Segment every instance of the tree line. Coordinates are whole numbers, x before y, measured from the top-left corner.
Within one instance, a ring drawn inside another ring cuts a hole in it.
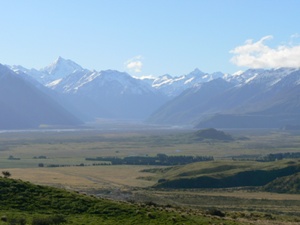
[[[98,161],[109,162],[113,165],[183,165],[195,162],[208,161],[212,161],[215,159],[211,156],[169,156],[165,154],[156,154],[158,155],[152,157],[150,156],[130,156],[122,158],[118,157],[103,157],[89,158],[85,158],[86,160],[93,161]]]
[[[245,161],[253,161],[264,162],[268,162],[280,160],[285,159],[295,159],[300,158],[300,152],[289,152],[285,153],[273,153],[265,155],[259,156],[250,155],[246,155],[236,156],[232,157],[232,160]]]
[[[293,153],[288,152],[286,153],[277,153],[269,154],[265,156],[263,156],[257,159],[257,161],[264,161],[264,162],[280,160],[285,159],[291,159],[300,158],[300,152],[291,152]]]

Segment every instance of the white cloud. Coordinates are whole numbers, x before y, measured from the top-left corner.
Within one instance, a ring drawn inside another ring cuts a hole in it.
[[[300,38],[300,34],[296,33],[292,35],[291,34],[291,39],[295,39]]]
[[[265,36],[258,41],[253,43],[253,40],[247,40],[244,45],[236,47],[229,52],[235,55],[229,60],[234,64],[238,66],[243,66],[253,68],[267,68],[290,67],[300,67],[300,45],[281,45],[277,47],[273,48],[267,46],[264,42],[273,38],[272,36]]]
[[[141,60],[142,60],[142,56],[137,56],[135,57],[134,57],[126,61],[125,64],[126,68],[130,71],[132,71],[136,73],[140,73],[142,70],[142,68],[143,64]]]

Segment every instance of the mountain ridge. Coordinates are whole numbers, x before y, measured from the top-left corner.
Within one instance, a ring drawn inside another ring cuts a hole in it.
[[[221,90],[218,96],[214,96],[214,90],[210,88],[206,93],[202,88],[212,83],[216,83],[216,80],[205,83],[197,88],[193,88],[188,90],[177,97],[177,101],[167,109],[162,106],[159,110],[152,114],[148,120],[151,123],[162,123],[182,125],[187,124],[193,125],[197,128],[206,128],[210,127],[223,128],[264,128],[268,127],[277,128],[290,124],[300,124],[300,110],[299,106],[300,86],[300,70],[296,68],[279,68],[281,69],[261,70],[249,70],[239,75],[226,80],[230,85]],[[189,106],[180,102],[193,102],[193,105]],[[171,121],[169,119],[173,117],[177,114],[178,116]],[[191,114],[196,107],[196,113]],[[204,99],[205,95],[208,100]]]
[[[75,62],[59,57],[55,62],[40,70],[33,69],[29,70],[20,66],[9,67],[19,73],[23,73],[34,78],[66,100],[66,106],[69,111],[78,110],[77,114],[92,120],[99,118],[120,119],[135,119],[157,124],[182,125],[201,127],[214,126],[218,128],[227,127],[270,127],[274,127],[289,125],[283,123],[300,123],[297,119],[298,114],[299,90],[300,85],[299,68],[251,69],[233,74],[226,74],[221,72],[209,73],[203,72],[197,68],[187,74],[173,77],[167,74],[154,78],[136,78],[127,73],[114,70],[105,70],[99,71],[84,69]],[[273,119],[278,121],[272,123]]]

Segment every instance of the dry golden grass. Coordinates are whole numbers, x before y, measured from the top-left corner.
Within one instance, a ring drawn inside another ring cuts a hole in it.
[[[275,193],[265,192],[255,191],[232,189],[223,189],[217,190],[219,189],[204,190],[198,189],[200,190],[190,192],[188,191],[184,191],[185,194],[188,194],[198,196],[205,196],[226,197],[234,197],[244,199],[248,199],[267,200],[291,200],[300,201],[300,195],[292,194],[287,194]],[[183,194],[183,192],[177,191],[172,191],[173,194]],[[165,192],[155,192],[158,193],[165,194]]]
[[[153,185],[155,181],[151,181],[136,179],[141,176],[151,176],[154,174],[139,172],[144,169],[150,167],[144,166],[125,166],[121,165],[119,166],[104,166],[82,167],[70,167],[48,168],[24,168],[26,169],[14,168],[8,170],[12,173],[12,178],[25,180],[34,183],[44,185],[51,185],[74,189],[79,190],[108,188],[119,187],[117,188],[126,187],[147,187]]]
[[[8,170],[12,173],[12,178],[19,179],[42,185],[51,185],[74,189],[78,190],[83,189],[121,188],[127,187],[131,188],[138,187],[142,188],[151,186],[155,184],[155,181],[139,179],[136,179],[140,177],[153,177],[155,174],[142,172],[141,170],[154,167],[148,166],[132,166],[120,165],[118,166],[104,166],[82,167],[71,167],[49,168],[13,168]],[[233,189],[223,190],[214,189],[212,190],[204,190],[200,189],[197,191],[191,191],[193,192],[184,191],[185,194],[189,194],[197,196],[215,196],[232,197],[248,199],[284,200],[295,200],[300,201],[300,195],[290,194],[282,194],[263,192]],[[171,194],[183,194],[183,191],[176,191],[172,190]],[[166,195],[165,191],[160,193]],[[156,192],[158,194],[161,192]]]

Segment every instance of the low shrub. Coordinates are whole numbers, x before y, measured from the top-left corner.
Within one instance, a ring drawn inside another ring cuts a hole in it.
[[[225,217],[225,213],[217,209],[213,208],[214,209],[209,209],[207,212],[208,216],[209,215],[221,217]]]

